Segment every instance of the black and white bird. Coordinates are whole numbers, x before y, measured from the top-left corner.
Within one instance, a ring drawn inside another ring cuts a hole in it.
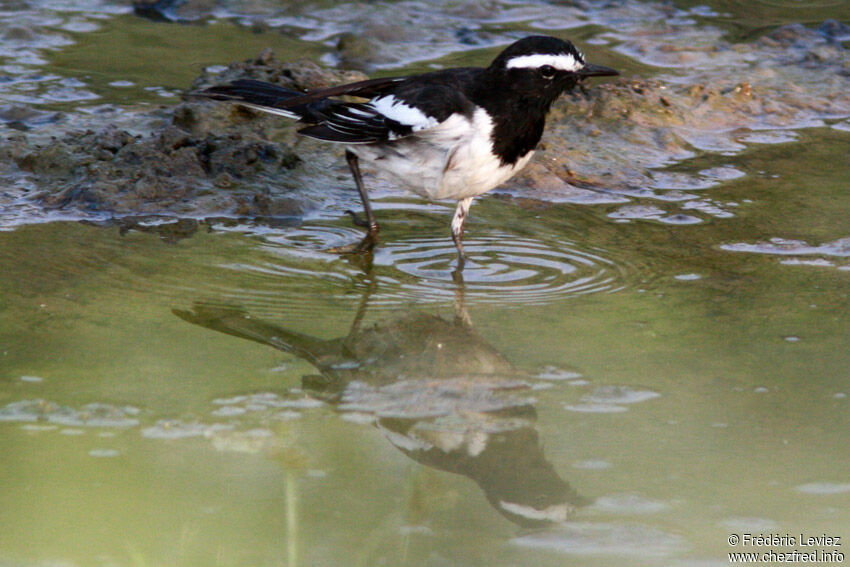
[[[487,68],[456,68],[410,76],[372,79],[305,93],[264,82],[247,79],[209,88],[195,94],[218,100],[233,101],[254,109],[295,119],[307,124],[299,134],[345,145],[346,158],[363,203],[366,220],[349,211],[356,223],[369,229],[367,236],[355,249],[370,250],[377,241],[378,226],[360,173],[359,160],[366,160],[380,172],[389,174],[409,191],[432,200],[457,200],[451,231],[462,264],[464,257],[462,242],[465,220],[474,197],[490,191],[513,176],[528,163],[543,133],[546,116],[554,100],[587,77],[618,75],[616,70],[586,62],[585,57],[571,42],[548,36],[533,36],[518,40],[503,50]],[[344,95],[367,99],[363,102],[345,101],[335,98]]]

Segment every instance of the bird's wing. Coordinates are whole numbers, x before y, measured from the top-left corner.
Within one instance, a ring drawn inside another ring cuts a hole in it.
[[[410,127],[391,120],[378,111],[369,103],[345,103],[333,101],[319,101],[310,105],[322,107],[314,109],[315,120],[316,124],[300,129],[299,133],[306,136],[327,141],[352,144],[384,141],[408,135],[411,131]]]
[[[434,82],[431,75],[410,77],[394,77],[374,79],[303,93],[265,82],[247,79],[238,80],[228,84],[213,87],[193,94],[217,100],[233,101],[257,110],[300,120],[311,125],[298,131],[303,135],[328,141],[352,144],[393,140],[431,129],[454,113],[470,114],[470,103],[455,85]],[[345,102],[331,98],[345,95],[370,98],[366,103]]]
[[[346,95],[370,99],[385,92],[401,82],[407,80],[407,77],[385,77],[365,80],[307,92],[299,93],[297,97],[290,98],[284,102],[282,108],[306,104],[328,98]]]
[[[320,104],[331,97],[346,95],[371,98],[380,94],[406,78],[402,77],[390,77],[388,78],[372,79],[304,93],[267,82],[250,79],[241,79],[226,84],[214,86],[191,94],[216,100],[237,102],[256,110],[311,122],[317,122],[310,114],[316,104]]]
[[[318,124],[299,130],[300,134],[328,141],[350,143],[368,143],[398,139],[434,127],[439,123],[438,119],[413,106],[404,103],[403,100],[392,94],[388,94],[374,98],[367,103],[347,103],[326,101],[324,106],[315,113],[321,116]]]
[[[350,143],[367,143],[397,139],[416,134],[428,135],[429,131],[436,128],[451,116],[457,114],[472,116],[473,104],[456,85],[429,81],[422,75],[381,89],[381,93],[366,103],[347,103],[325,100],[309,104],[320,116],[315,125],[299,130],[302,134],[323,140]]]

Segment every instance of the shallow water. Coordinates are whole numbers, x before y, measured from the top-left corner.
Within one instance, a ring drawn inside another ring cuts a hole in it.
[[[827,121],[817,128],[791,127],[780,140],[758,131],[736,152],[705,151],[653,173],[659,185],[643,195],[602,195],[595,199],[531,200],[510,189],[475,203],[466,245],[472,260],[459,279],[447,224],[452,209],[390,194],[379,202],[383,241],[371,264],[328,251],[359,238],[346,217],[330,214],[276,223],[152,218],[7,224],[0,240],[0,526],[0,565],[726,565],[729,551],[787,551],[800,546],[730,547],[731,534],[840,535],[843,546],[821,545],[814,550],[845,552],[850,536],[850,348],[850,269],[849,133]],[[159,27],[123,13],[59,49],[52,62],[77,58],[99,34]],[[150,105],[149,85],[170,88],[194,75],[186,71],[142,85],[125,100]],[[105,81],[93,77],[84,87],[111,102],[124,102]],[[700,16],[723,26],[739,3],[727,2]],[[794,3],[768,2],[777,21],[798,21]],[[230,46],[208,62],[240,58]],[[697,191],[699,198],[677,200],[673,191]],[[518,15],[499,24],[516,30],[524,20]],[[221,21],[213,29],[251,35]]]

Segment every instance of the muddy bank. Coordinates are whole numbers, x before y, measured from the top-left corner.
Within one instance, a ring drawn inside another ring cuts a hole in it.
[[[506,184],[503,192],[545,200],[587,203],[629,203],[615,219],[648,218],[684,223],[698,222],[706,216],[729,216],[728,207],[690,193],[744,175],[733,167],[718,166],[691,175],[666,172],[662,168],[704,153],[735,154],[751,144],[792,141],[794,128],[822,125],[824,120],[850,115],[850,58],[841,40],[849,28],[834,21],[812,29],[797,24],[781,27],[747,44],[717,44],[713,50],[681,47],[658,52],[656,40],[636,37],[619,48],[633,52],[674,54],[681,61],[701,57],[692,72],[654,78],[626,77],[607,84],[589,84],[561,98],[553,110],[538,154],[523,174]],[[125,110],[120,124],[71,132],[46,141],[27,132],[31,122],[55,119],[48,113],[19,104],[1,109],[3,119],[19,130],[8,136],[0,157],[28,178],[29,190],[21,198],[46,210],[119,215],[162,214],[196,217],[227,215],[244,216],[298,217],[323,208],[344,210],[357,204],[339,148],[297,138],[294,123],[237,106],[186,97],[179,104],[154,110]],[[365,78],[361,72],[330,70],[308,61],[283,63],[268,50],[254,59],[211,70],[197,79],[189,90],[244,77],[275,82],[294,89],[309,90]],[[124,127],[131,119],[150,128],[141,134]],[[633,201],[645,198],[665,203],[647,207]],[[732,73],[724,66],[732,54],[737,62]],[[373,186],[388,188],[379,181],[370,180]]]
[[[309,199],[300,194],[293,196],[288,194],[299,188],[298,175],[304,173],[304,164],[285,139],[292,136],[293,124],[234,105],[217,104],[186,96],[184,102],[155,113],[164,119],[147,134],[136,134],[112,125],[95,130],[74,131],[45,143],[31,143],[26,133],[10,136],[1,151],[23,171],[32,175],[38,189],[29,197],[49,209],[109,212],[120,214],[170,214],[200,216],[211,214],[293,216],[301,215],[310,207]],[[191,90],[240,77],[249,77],[279,83],[295,89],[309,90],[365,78],[361,73],[326,70],[311,62],[281,63],[268,50],[253,60],[235,63],[212,76],[205,74],[196,80]],[[151,116],[139,116],[140,122],[153,122]]]

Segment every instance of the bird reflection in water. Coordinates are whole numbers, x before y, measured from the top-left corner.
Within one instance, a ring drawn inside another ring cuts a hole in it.
[[[527,398],[528,378],[475,332],[465,304],[462,276],[456,271],[455,317],[451,320],[420,311],[410,311],[381,322],[364,325],[364,319],[377,284],[370,278],[347,336],[327,341],[251,317],[245,310],[197,302],[191,311],[173,310],[176,315],[189,322],[216,331],[264,344],[299,357],[314,366],[319,374],[303,376],[303,388],[333,404],[339,411],[368,413],[389,442],[413,460],[428,467],[463,475],[475,481],[493,507],[506,518],[520,526],[533,527],[569,520],[576,508],[589,503],[555,472],[555,468],[546,460],[535,425],[537,417],[532,398]]]

